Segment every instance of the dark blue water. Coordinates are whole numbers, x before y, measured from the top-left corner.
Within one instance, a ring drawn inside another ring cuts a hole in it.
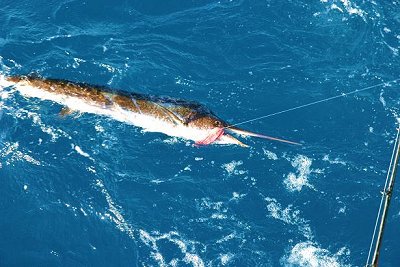
[[[0,104],[0,266],[361,266],[365,264],[376,215],[390,157],[399,108],[399,84],[391,83],[367,91],[242,125],[246,129],[305,143],[300,147],[257,139],[243,139],[251,148],[220,146],[194,147],[190,142],[146,131],[92,114],[60,118],[60,105],[49,102],[25,98],[18,94],[2,95]],[[43,76],[97,84],[128,91],[194,100],[205,104],[223,119],[234,123],[399,78],[400,2],[351,0],[291,1],[154,1],[54,1],[0,0],[0,53],[2,74],[21,74],[36,73]],[[398,186],[394,192],[381,254],[381,266],[400,266],[400,211]]]

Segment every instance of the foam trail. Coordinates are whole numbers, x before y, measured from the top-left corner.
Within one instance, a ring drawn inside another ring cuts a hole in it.
[[[9,94],[7,91],[4,91],[4,88],[8,87],[13,85],[14,84],[8,81],[7,81],[4,75],[0,73],[0,108],[4,106],[4,102],[1,100],[8,98]]]
[[[7,81],[5,76],[2,74],[0,74],[0,91],[1,91],[6,87],[8,87],[14,85],[14,83],[12,82]]]

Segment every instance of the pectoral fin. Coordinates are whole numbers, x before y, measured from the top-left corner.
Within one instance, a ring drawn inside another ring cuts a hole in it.
[[[185,122],[173,112],[168,109],[169,108],[163,107],[163,106],[156,103],[153,103],[166,114],[175,125],[181,124],[185,124]]]
[[[70,115],[74,112],[73,110],[67,107],[63,107],[60,112],[59,114],[62,118],[63,117]]]

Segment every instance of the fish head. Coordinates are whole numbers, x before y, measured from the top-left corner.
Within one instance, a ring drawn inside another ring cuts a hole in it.
[[[237,139],[230,135],[226,133],[225,129],[228,125],[227,123],[213,115],[207,115],[198,118],[188,123],[188,127],[196,128],[198,130],[205,133],[205,134],[201,139],[196,142],[196,145],[223,144],[234,144],[242,146],[247,148],[247,146]]]
[[[188,122],[186,126],[194,128],[201,130],[212,130],[224,128],[227,124],[223,121],[216,117],[212,115],[202,115]]]

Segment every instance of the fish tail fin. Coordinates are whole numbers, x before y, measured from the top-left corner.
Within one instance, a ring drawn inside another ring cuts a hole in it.
[[[303,145],[299,143],[287,140],[269,136],[255,133],[238,128],[234,127],[229,127],[229,126],[225,128],[227,130],[240,135],[256,137],[271,140],[286,143],[296,145]]]

